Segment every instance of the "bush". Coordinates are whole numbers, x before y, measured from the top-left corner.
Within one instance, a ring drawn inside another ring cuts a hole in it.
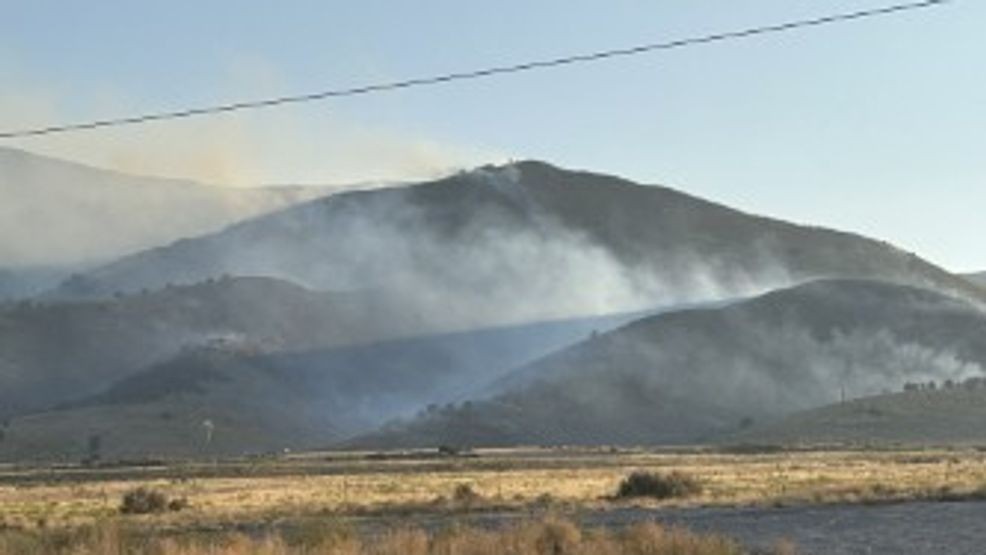
[[[177,512],[182,510],[188,508],[189,504],[186,498],[174,498],[169,501],[167,507],[169,511],[173,512]]]
[[[180,511],[188,506],[187,500],[183,498],[169,499],[167,495],[157,490],[140,487],[124,493],[119,510],[121,514],[149,514],[162,513],[168,511]]]
[[[620,483],[616,494],[617,498],[649,497],[659,499],[681,498],[699,494],[702,490],[701,485],[695,478],[687,474],[676,471],[666,474],[637,471],[631,474]]]
[[[453,497],[454,501],[463,504],[471,504],[479,501],[481,498],[480,494],[475,491],[471,485],[467,484],[459,484],[454,488]]]
[[[555,555],[575,552],[582,541],[581,531],[572,522],[561,520],[549,519],[539,524],[535,537],[535,549],[538,554]]]

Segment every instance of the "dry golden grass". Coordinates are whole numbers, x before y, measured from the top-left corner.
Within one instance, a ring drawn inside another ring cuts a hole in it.
[[[55,473],[38,479],[27,479],[14,473],[0,474],[0,527],[77,527],[116,515],[123,493],[137,486],[156,488],[172,498],[187,498],[190,508],[174,513],[129,517],[134,522],[158,527],[219,526],[230,523],[259,522],[322,515],[400,514],[410,512],[521,508],[551,500],[551,504],[564,510],[565,506],[596,507],[624,503],[639,505],[726,505],[811,503],[840,501],[857,502],[973,495],[986,485],[986,455],[976,450],[942,451],[884,452],[805,452],[764,454],[660,453],[591,454],[555,451],[486,453],[479,458],[437,462],[401,460],[370,465],[355,459],[342,466],[332,466],[330,474],[320,473],[320,463],[313,459],[280,462],[276,472],[257,469],[241,476],[223,475],[222,469],[157,476],[145,471],[94,478]],[[694,477],[701,486],[701,493],[683,499],[618,501],[611,498],[623,477],[636,470],[665,472],[682,471]],[[452,498],[457,487],[466,484],[481,497],[464,503]]]
[[[0,535],[0,552],[9,555],[111,555],[136,554],[159,555],[286,555],[290,554],[323,555],[741,555],[746,551],[729,539],[711,535],[698,535],[682,529],[664,527],[651,523],[639,524],[615,531],[600,529],[582,529],[563,519],[548,518],[527,521],[497,530],[462,527],[453,527],[429,534],[418,528],[394,528],[370,537],[360,537],[343,529],[323,528],[294,538],[279,534],[251,538],[244,535],[219,533],[206,537],[178,539],[156,536],[136,536],[126,534],[113,522],[70,532],[34,531]],[[779,543],[772,553],[779,555],[795,555],[794,547],[787,543]]]

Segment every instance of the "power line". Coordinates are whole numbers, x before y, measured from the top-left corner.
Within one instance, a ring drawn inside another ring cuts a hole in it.
[[[162,112],[21,130],[0,132],[0,139],[21,138],[53,134],[200,116],[315,101],[333,98],[355,96],[445,83],[596,61],[627,56],[771,34],[852,21],[939,6],[950,0],[927,0],[826,16],[669,41],[549,59],[447,74],[297,95]]]

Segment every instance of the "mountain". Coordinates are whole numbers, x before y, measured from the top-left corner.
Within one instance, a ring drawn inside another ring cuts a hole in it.
[[[633,310],[643,307],[745,295],[821,277],[873,278],[983,297],[986,293],[937,267],[889,245],[859,236],[752,216],[663,187],[641,185],[611,176],[560,169],[540,162],[523,162],[497,167],[487,167],[427,183],[396,188],[344,193],[302,204],[236,224],[225,230],[135,254],[66,281],[51,298],[88,298],[197,281],[222,274],[271,276],[289,279],[316,289],[345,291],[365,288],[390,290],[425,309],[457,316],[464,327]]]
[[[728,438],[728,442],[766,445],[821,444],[876,444],[947,445],[970,444],[982,445],[986,440],[986,388],[980,378],[963,383],[937,383],[934,390],[926,389],[889,393],[847,401],[797,413],[775,422],[751,428]]]
[[[156,247],[74,275],[35,300],[0,305],[0,416],[15,416],[3,448],[8,453],[76,453],[89,433],[121,434],[111,441],[116,454],[242,452],[270,447],[323,445],[370,432],[388,419],[412,419],[364,438],[375,445],[428,443],[611,442],[669,443],[720,438],[744,422],[761,423],[836,400],[843,386],[854,397],[907,378],[979,372],[982,289],[908,253],[865,237],[752,216],[672,190],[532,161],[484,168],[417,185],[341,193],[263,214],[217,231]],[[592,339],[582,319],[749,296],[780,287],[790,288],[748,301],[715,304],[648,318]],[[563,321],[559,340],[528,329],[533,341],[508,330]],[[206,446],[196,444],[202,420],[212,420],[217,436]]]
[[[233,222],[327,194],[325,188],[279,187],[249,189],[209,186],[189,181],[135,176],[31,154],[22,150],[0,147],[0,269],[11,271],[23,268],[92,265],[184,237],[215,231]],[[0,299],[6,296],[0,288]]]
[[[374,429],[387,421],[470,397],[512,369],[590,336],[636,318],[628,314],[406,338],[369,344],[290,352],[261,353],[219,344],[198,346],[123,378],[95,393],[47,410],[10,419],[0,446],[0,460],[53,459],[78,460],[86,455],[89,436],[101,437],[102,454],[109,458],[168,457],[252,453],[274,450],[320,447]],[[207,446],[203,441],[203,421],[210,420],[214,437]]]
[[[420,314],[394,311],[384,295],[320,293],[272,278],[223,278],[192,285],[166,288],[159,291],[138,293],[106,300],[57,303],[28,301],[0,304],[0,416],[36,409],[99,392],[111,383],[135,373],[156,362],[167,360],[184,350],[210,345],[247,352],[291,351],[370,342],[428,331]],[[425,323],[439,325],[440,317]]]
[[[971,303],[927,290],[872,281],[824,279],[721,307],[684,311],[644,318],[523,367],[504,379],[498,395],[435,411],[354,440],[350,445],[365,446],[567,444],[659,444],[715,441],[756,423],[768,423],[791,414],[838,401],[843,395],[852,398],[898,389],[907,381],[954,380],[983,375],[986,364],[986,313]]]

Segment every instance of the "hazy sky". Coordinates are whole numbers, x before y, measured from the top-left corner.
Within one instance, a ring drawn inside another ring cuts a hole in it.
[[[510,158],[539,158],[566,166],[616,173],[641,181],[661,183],[756,213],[859,232],[896,243],[955,270],[985,269],[986,201],[986,1],[955,0],[940,8],[845,25],[514,76],[325,102],[255,114],[0,143],[122,169],[235,183],[356,181],[433,175],[448,168]],[[21,127],[348,86],[604,49],[884,5],[893,1],[746,0],[608,1],[362,1],[250,2],[246,1],[90,2],[0,0],[0,128]]]

